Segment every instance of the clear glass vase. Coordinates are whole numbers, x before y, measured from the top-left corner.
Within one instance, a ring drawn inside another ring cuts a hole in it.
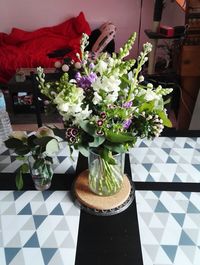
[[[52,164],[48,161],[44,160],[44,164],[43,162],[39,167],[38,165],[36,169],[35,166],[35,161],[33,157],[31,155],[28,159],[30,172],[31,175],[36,189],[40,191],[43,191],[49,189],[51,185],[52,175],[53,177],[53,171]]]
[[[92,192],[101,196],[109,196],[113,195],[119,191],[121,189],[123,181],[124,173],[124,154],[118,153],[120,154],[112,154],[112,159],[113,157],[115,161],[115,165],[109,163],[99,155],[97,150],[90,150],[88,159],[89,167],[89,187]]]

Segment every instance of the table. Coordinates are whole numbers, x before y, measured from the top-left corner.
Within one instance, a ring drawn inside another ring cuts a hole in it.
[[[27,190],[19,192],[14,190],[12,169],[17,169],[14,154],[10,154],[12,165],[7,166],[9,152],[5,149],[0,156],[0,186],[1,190],[0,197],[0,264],[30,265],[34,264],[41,265],[95,265],[128,265],[132,264],[141,265],[199,265],[200,255],[200,230],[199,226],[200,220],[200,137],[191,137],[160,137],[150,141],[146,140],[138,141],[135,148],[130,151],[130,156],[126,155],[125,171],[133,179],[136,190],[136,198],[129,208],[120,214],[112,216],[97,216],[91,215],[79,209],[71,199],[69,190],[75,176],[87,167],[87,162],[83,157],[75,155],[76,161],[71,164],[68,155],[62,150],[58,157],[61,163],[55,166],[55,174],[53,178],[52,190],[41,192],[35,191],[29,178],[26,179],[26,186]],[[60,168],[64,163],[67,168]]]

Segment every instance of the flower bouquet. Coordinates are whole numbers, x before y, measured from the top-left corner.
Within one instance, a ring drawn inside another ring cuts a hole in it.
[[[58,145],[58,141],[54,134],[53,130],[44,126],[39,128],[35,134],[28,135],[24,132],[18,131],[13,132],[5,142],[6,147],[14,150],[17,155],[17,159],[23,162],[19,168],[17,172],[16,179],[16,185],[18,189],[23,189],[23,174],[30,172],[32,176],[36,189],[41,190],[46,189],[50,187],[51,181],[53,175],[53,171],[52,167],[53,161],[52,157],[53,153],[57,152],[59,147]]]
[[[141,73],[143,65],[148,61],[148,54],[151,50],[151,44],[147,43],[143,45],[143,50],[140,54],[137,60],[133,59],[126,60],[124,59],[128,54],[134,43],[137,34],[133,33],[121,49],[118,54],[114,53],[110,55],[104,52],[97,59],[84,49],[88,44],[88,36],[84,33],[80,45],[81,54],[77,54],[77,62],[71,62],[68,66],[61,68],[66,70],[58,81],[52,82],[46,82],[44,72],[41,66],[37,68],[39,87],[42,93],[48,97],[50,102],[55,106],[62,117],[66,130],[65,139],[69,144],[69,146],[79,150],[84,156],[88,156],[91,150],[93,155],[89,159],[89,187],[96,193],[100,195],[111,195],[119,191],[123,181],[123,164],[116,160],[115,155],[124,153],[134,146],[137,138],[151,138],[159,136],[165,126],[171,127],[171,123],[167,116],[165,105],[169,100],[164,101],[164,96],[168,95],[172,89],[159,86],[155,87],[150,83],[146,83]]]

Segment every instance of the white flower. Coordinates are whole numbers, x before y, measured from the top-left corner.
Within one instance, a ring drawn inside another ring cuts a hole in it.
[[[94,92],[94,96],[92,101],[94,105],[96,105],[102,101],[102,97],[96,92]]]
[[[27,139],[27,137],[28,137],[26,133],[22,131],[14,131],[10,134],[10,138],[11,137],[24,141],[23,140]]]
[[[53,130],[47,127],[43,126],[39,128],[38,129],[35,135],[37,136],[35,137],[41,138],[47,136],[55,137],[53,136],[55,136]]]
[[[100,74],[100,75],[104,74],[102,73],[106,71],[108,66],[107,63],[101,60],[100,60],[96,67],[96,69]]]
[[[146,101],[158,100],[160,98],[155,92],[150,89],[147,89],[146,92],[146,94],[144,98]]]
[[[109,93],[106,97],[106,101],[108,101],[108,103],[113,102],[115,102],[116,101],[118,97],[118,93]]]
[[[80,112],[76,114],[75,119],[74,125],[75,124],[80,124],[80,122],[88,118],[92,112],[92,110],[89,110],[89,106],[87,105],[85,109]]]

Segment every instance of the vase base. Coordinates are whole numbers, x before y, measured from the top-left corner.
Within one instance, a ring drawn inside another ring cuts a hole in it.
[[[89,172],[90,171],[86,170],[79,175],[75,181],[74,186],[74,192],[76,199],[77,203],[79,204],[82,209],[92,214],[99,215],[113,215],[121,212],[128,208],[128,207],[132,202],[134,199],[134,188],[128,177],[125,174],[122,186],[122,187],[119,192],[113,195],[109,196],[100,196],[96,194],[95,194],[89,189],[88,180],[88,176]]]

